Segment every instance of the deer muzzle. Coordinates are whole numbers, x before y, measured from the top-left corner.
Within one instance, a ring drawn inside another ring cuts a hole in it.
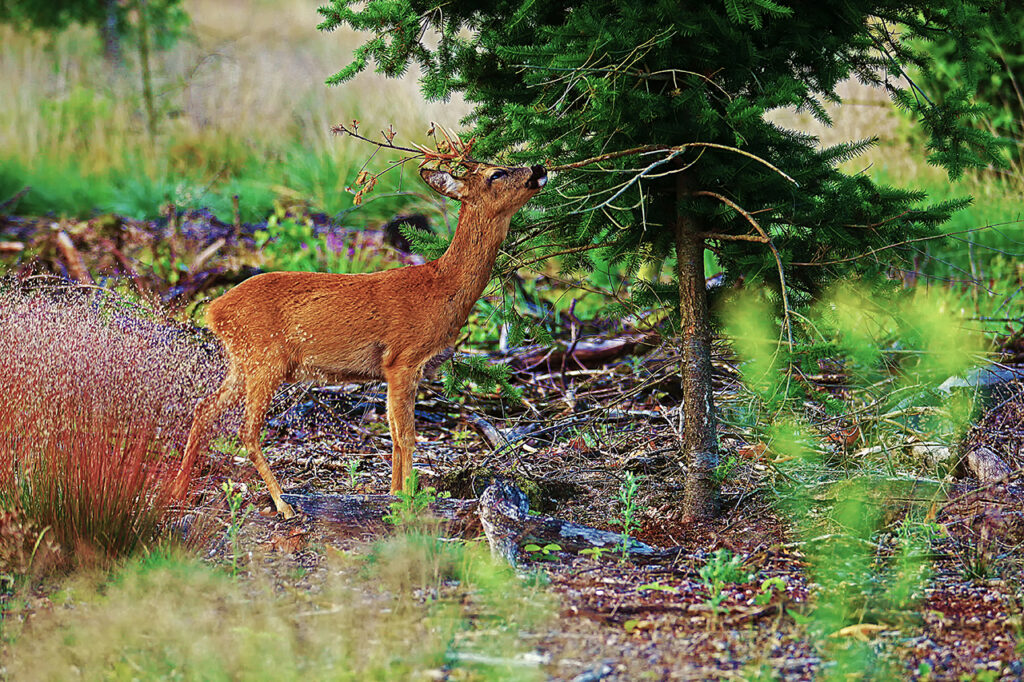
[[[526,183],[526,187],[530,189],[540,189],[546,184],[547,178],[546,169],[541,165],[535,165],[531,167],[531,175]]]

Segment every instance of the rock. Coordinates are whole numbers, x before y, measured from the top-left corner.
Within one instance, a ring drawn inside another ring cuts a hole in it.
[[[937,387],[938,391],[948,394],[955,389],[964,388],[973,389],[978,391],[989,392],[995,388],[1016,381],[1024,381],[1024,369],[1013,367],[1008,367],[991,364],[986,366],[974,368],[968,371],[964,377],[954,376],[947,379]]]
[[[940,469],[946,471],[953,469],[957,463],[957,456],[949,446],[945,444],[936,442],[923,442],[912,445],[910,449],[910,453],[915,459],[924,461],[930,469]]]
[[[1008,464],[996,453],[988,447],[980,446],[970,451],[966,459],[968,468],[972,471],[982,484],[997,482],[1006,478],[1012,473]]]
[[[598,666],[582,673],[573,678],[571,682],[597,682],[612,674],[614,671],[610,661],[605,661]]]

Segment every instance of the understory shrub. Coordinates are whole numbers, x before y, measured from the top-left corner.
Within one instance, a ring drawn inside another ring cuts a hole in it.
[[[108,291],[76,288],[28,289],[9,281],[0,285],[0,430],[0,510],[19,520],[20,528],[48,535],[58,544],[66,562],[75,564],[126,554],[153,539],[171,502],[169,485],[177,469],[176,456],[187,436],[192,406],[218,376],[216,355],[205,351],[187,331],[162,322],[138,304]],[[0,560],[10,555],[24,564],[24,555],[8,547],[0,552]],[[27,567],[11,565],[0,569],[18,573]],[[12,534],[11,542],[36,543]]]

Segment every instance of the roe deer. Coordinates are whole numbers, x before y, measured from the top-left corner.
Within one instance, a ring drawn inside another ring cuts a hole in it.
[[[387,381],[387,416],[393,443],[391,493],[399,492],[411,472],[415,443],[414,400],[426,364],[451,346],[490,278],[500,244],[506,236],[511,218],[548,180],[544,167],[503,167],[467,161],[467,171],[459,177],[441,170],[420,170],[425,183],[440,194],[462,202],[456,232],[448,249],[439,259],[423,264],[367,274],[340,274],[297,272],[264,273],[248,279],[212,302],[207,310],[207,322],[226,350],[229,367],[221,387],[198,403],[176,483],[176,492],[184,497],[197,454],[206,448],[209,428],[218,416],[244,398],[245,410],[239,437],[270,492],[278,512],[288,519],[294,514],[260,450],[260,433],[272,395],[282,382],[309,379],[351,382]]]

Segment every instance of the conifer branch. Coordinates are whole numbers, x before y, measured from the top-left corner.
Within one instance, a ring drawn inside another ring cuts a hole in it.
[[[700,235],[705,239],[712,239],[722,241],[741,241],[761,243],[767,243],[771,241],[760,235],[744,234],[740,235],[714,232],[705,232]]]
[[[591,244],[546,254],[540,257],[518,263],[516,267],[523,267],[555,257],[593,250],[610,246],[608,243],[600,243],[598,244]],[[536,246],[533,250],[545,248],[544,246]]]
[[[791,262],[789,265],[805,267],[821,267],[846,263],[869,257],[883,251],[905,246],[915,243],[943,239],[957,235],[984,230],[1006,225],[1017,225],[1022,221],[1008,221],[1001,223],[969,228],[962,230],[931,235],[900,241],[875,248],[863,253],[840,259],[815,262]]]
[[[783,306],[783,319],[789,345],[792,351],[794,344],[792,333],[791,314],[788,300],[787,285],[781,256],[768,234],[753,217],[750,213],[725,196],[708,190],[699,190],[690,193],[694,196],[704,196],[715,199],[732,208],[742,215],[754,228],[759,234],[758,236],[752,235],[743,235],[749,241],[757,241],[766,244],[772,252],[776,263],[780,281],[780,289]],[[705,239],[712,233],[704,233]],[[737,234],[732,237],[739,237]]]
[[[705,148],[729,151],[745,156],[763,165],[778,174],[791,183],[799,187],[799,183],[790,176],[766,160],[752,153],[731,146],[706,142],[694,142],[675,146],[665,145],[647,145],[608,153],[572,163],[548,167],[548,170],[555,172],[575,169],[601,162],[634,155],[641,155],[659,152],[671,152],[668,159],[689,148]]]

